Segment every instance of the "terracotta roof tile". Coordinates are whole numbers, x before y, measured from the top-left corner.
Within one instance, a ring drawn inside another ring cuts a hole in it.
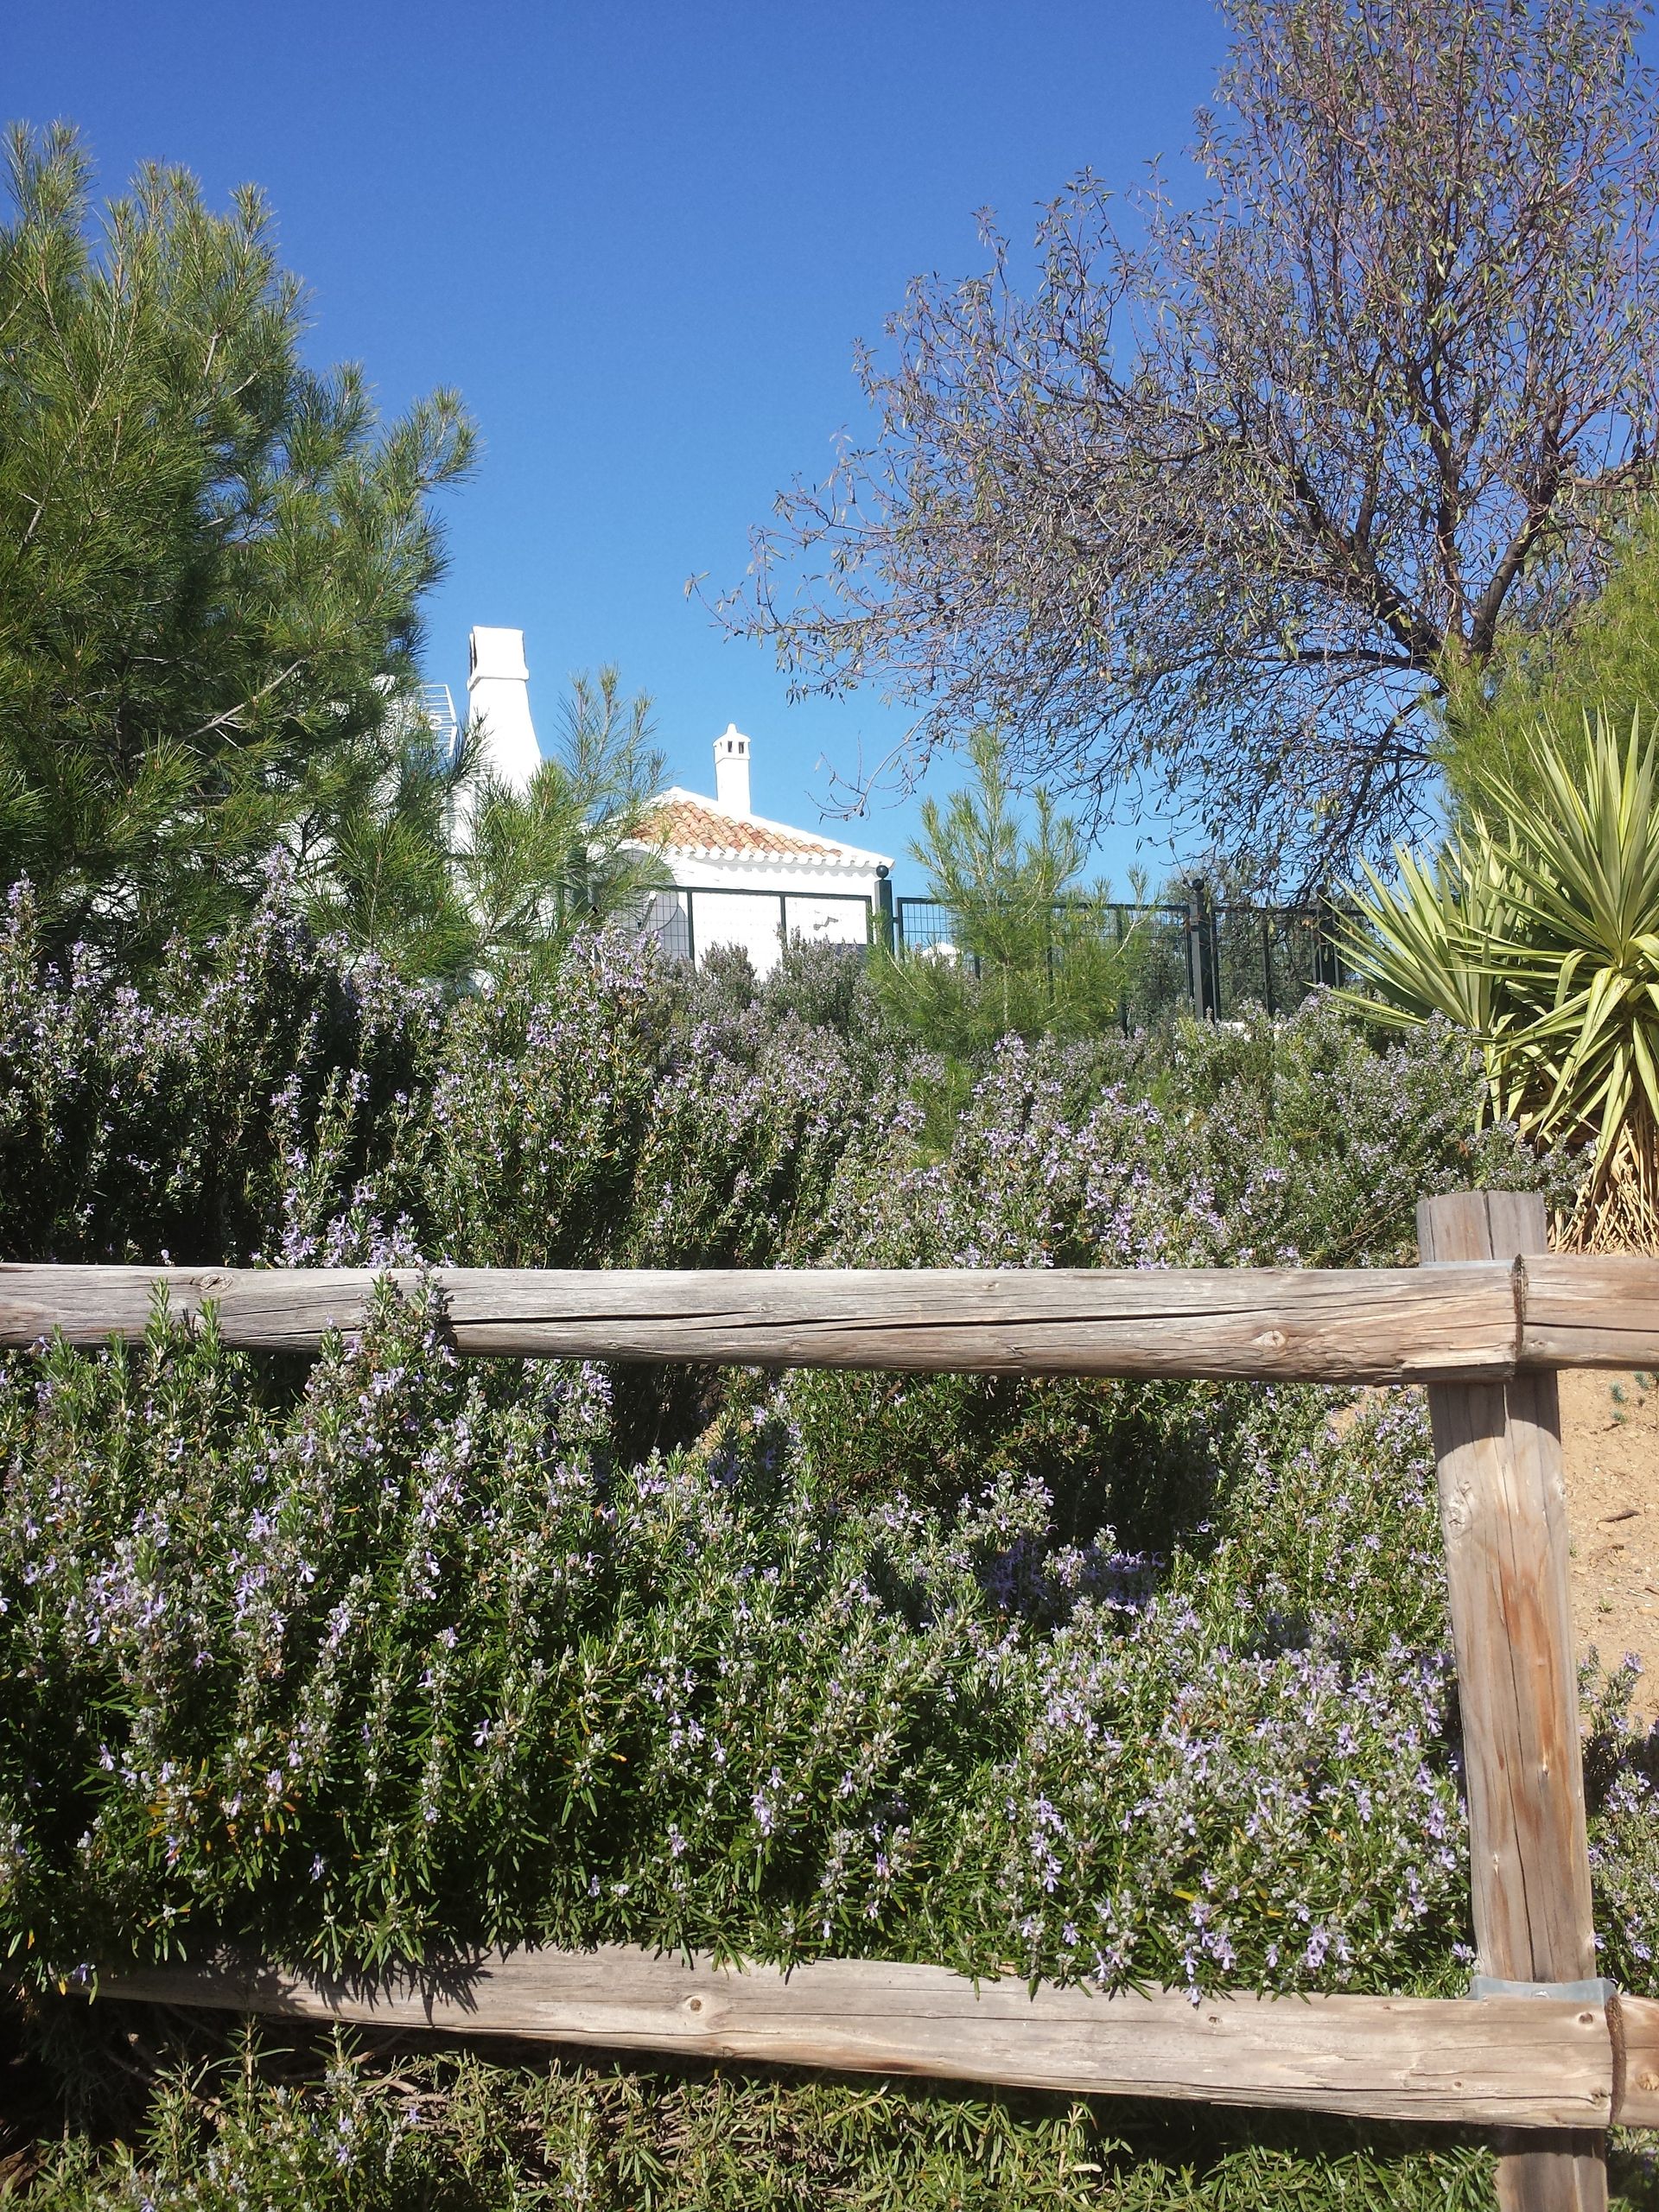
[[[806,855],[823,859],[837,857],[848,849],[830,839],[732,816],[692,799],[675,798],[655,804],[645,815],[638,834],[643,841],[667,849],[701,852],[728,852]]]

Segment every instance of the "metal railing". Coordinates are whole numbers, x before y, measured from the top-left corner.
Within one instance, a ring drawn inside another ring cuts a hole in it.
[[[1109,902],[1086,909],[1105,939],[1123,950],[1123,982],[1118,1020],[1126,1032],[1184,1012],[1211,1020],[1230,1020],[1254,1004],[1273,1015],[1293,1010],[1319,985],[1338,985],[1351,979],[1339,950],[1338,909],[1330,901],[1280,906],[1213,902],[1205,887],[1196,884],[1186,900],[1140,904]],[[954,957],[977,976],[983,966],[980,956],[963,944],[973,935],[944,901],[905,896],[893,906],[893,946],[896,956]],[[1054,906],[1076,927],[1076,902]],[[1065,957],[1061,946],[1050,952],[1051,963]]]
[[[864,948],[871,942],[873,903],[868,894],[822,891],[801,892],[740,887],[670,885],[652,894],[645,925],[668,955],[694,964],[715,945],[735,945],[752,951],[785,946],[796,936]],[[730,901],[749,902],[754,920],[740,906],[743,925],[735,927],[736,915],[721,911]],[[844,917],[850,928],[829,927],[832,915],[838,922],[846,908],[859,910]]]
[[[1106,941],[1122,949],[1124,976],[1117,1017],[1125,1033],[1187,1013],[1208,1020],[1233,1020],[1249,1006],[1260,1006],[1270,1017],[1294,1010],[1319,985],[1338,985],[1352,979],[1340,952],[1339,910],[1332,901],[1281,906],[1215,902],[1201,883],[1182,901],[1090,904],[1085,911]],[[669,956],[696,964],[715,945],[735,945],[766,957],[796,938],[862,947],[885,942],[896,956],[954,959],[977,976],[984,963],[971,945],[972,931],[945,902],[926,897],[872,899],[867,893],[670,884],[652,894],[644,925]],[[1075,930],[1078,903],[1058,902],[1052,911]],[[1065,958],[1064,931],[1047,955],[1052,968]]]
[[[460,724],[448,685],[441,683],[429,683],[422,686],[420,691],[420,713],[440,747],[446,753],[452,752],[459,735]]]

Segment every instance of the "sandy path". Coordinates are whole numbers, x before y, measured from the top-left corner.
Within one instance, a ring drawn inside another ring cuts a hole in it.
[[[1637,1688],[1633,1708],[1649,1728],[1659,1719],[1659,1382],[1655,1376],[1576,1370],[1560,1376],[1563,1446],[1573,1552],[1572,1572],[1574,1624],[1581,1651],[1596,1647],[1605,1662],[1617,1662],[1627,1650],[1643,1658],[1645,1671]]]

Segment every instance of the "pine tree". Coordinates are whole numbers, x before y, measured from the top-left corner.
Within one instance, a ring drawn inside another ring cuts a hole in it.
[[[483,764],[474,731],[463,732],[460,753],[450,759],[417,741],[410,744],[396,773],[339,822],[327,878],[308,901],[313,925],[384,960],[404,973],[461,984],[515,969],[550,972],[576,931],[639,916],[667,873],[648,842],[638,841],[647,803],[664,781],[665,761],[655,747],[650,696],[624,696],[618,669],[606,665],[595,677],[577,672],[560,709],[553,748],[523,791],[504,785]]]
[[[921,832],[910,851],[926,873],[928,896],[948,910],[950,941],[934,950],[882,964],[877,984],[890,1010],[935,1051],[968,1065],[1005,1035],[1096,1035],[1116,1022],[1130,957],[1109,937],[1104,911],[1110,887],[1085,887],[1086,849],[1077,823],[1057,810],[1050,793],[1039,787],[1031,793],[1029,825],[1021,816],[1000,734],[982,726],[967,741],[973,783],[950,795],[944,806],[930,798],[921,808]]]
[[[442,570],[442,540],[429,495],[467,473],[473,431],[456,396],[442,390],[384,427],[358,367],[317,373],[301,359],[307,315],[302,286],[277,264],[268,207],[251,187],[218,215],[183,170],[148,166],[96,221],[90,161],[71,130],[10,134],[10,220],[0,226],[0,880],[30,877],[51,942],[85,941],[112,963],[143,962],[174,935],[219,929],[257,894],[273,849],[286,854],[303,893],[345,901],[368,828],[379,825],[378,899],[425,900],[440,937],[455,923],[441,839],[449,775],[415,709],[420,599]]]

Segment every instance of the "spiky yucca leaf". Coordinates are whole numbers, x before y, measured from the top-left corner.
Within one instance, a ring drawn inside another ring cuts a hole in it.
[[[1345,958],[1374,987],[1370,994],[1347,991],[1339,995],[1387,1027],[1410,1029],[1440,1015],[1473,1037],[1482,1052],[1488,1081],[1488,1107],[1495,1120],[1516,1118],[1525,1103],[1515,1080],[1516,1061],[1508,1045],[1518,1014],[1485,957],[1510,910],[1510,874],[1503,856],[1491,842],[1476,836],[1452,841],[1427,865],[1407,849],[1397,850],[1400,885],[1393,887],[1365,863],[1370,896],[1359,895],[1356,918],[1341,923]]]
[[[1594,1121],[1608,1142],[1633,1112],[1659,1119],[1655,1046],[1659,1044],[1659,809],[1655,806],[1655,754],[1634,727],[1621,750],[1602,726],[1592,734],[1576,776],[1557,750],[1540,759],[1541,799],[1528,800],[1501,782],[1492,794],[1508,810],[1515,874],[1525,910],[1526,932],[1514,931],[1503,956],[1507,989],[1532,997],[1544,1008],[1516,1037],[1554,1071],[1554,1083],[1536,1118],[1541,1132],[1571,1131]]]
[[[1402,852],[1397,888],[1371,874],[1369,895],[1361,893],[1347,950],[1372,990],[1347,995],[1376,1019],[1403,1027],[1443,1014],[1472,1033],[1484,1055],[1492,1112],[1516,1119],[1541,1142],[1587,1145],[1592,1166],[1567,1237],[1575,1243],[1659,1245],[1659,755],[1635,723],[1622,743],[1602,715],[1569,742],[1551,728],[1538,731],[1535,789],[1526,796],[1497,774],[1484,780],[1470,829],[1428,866]]]

